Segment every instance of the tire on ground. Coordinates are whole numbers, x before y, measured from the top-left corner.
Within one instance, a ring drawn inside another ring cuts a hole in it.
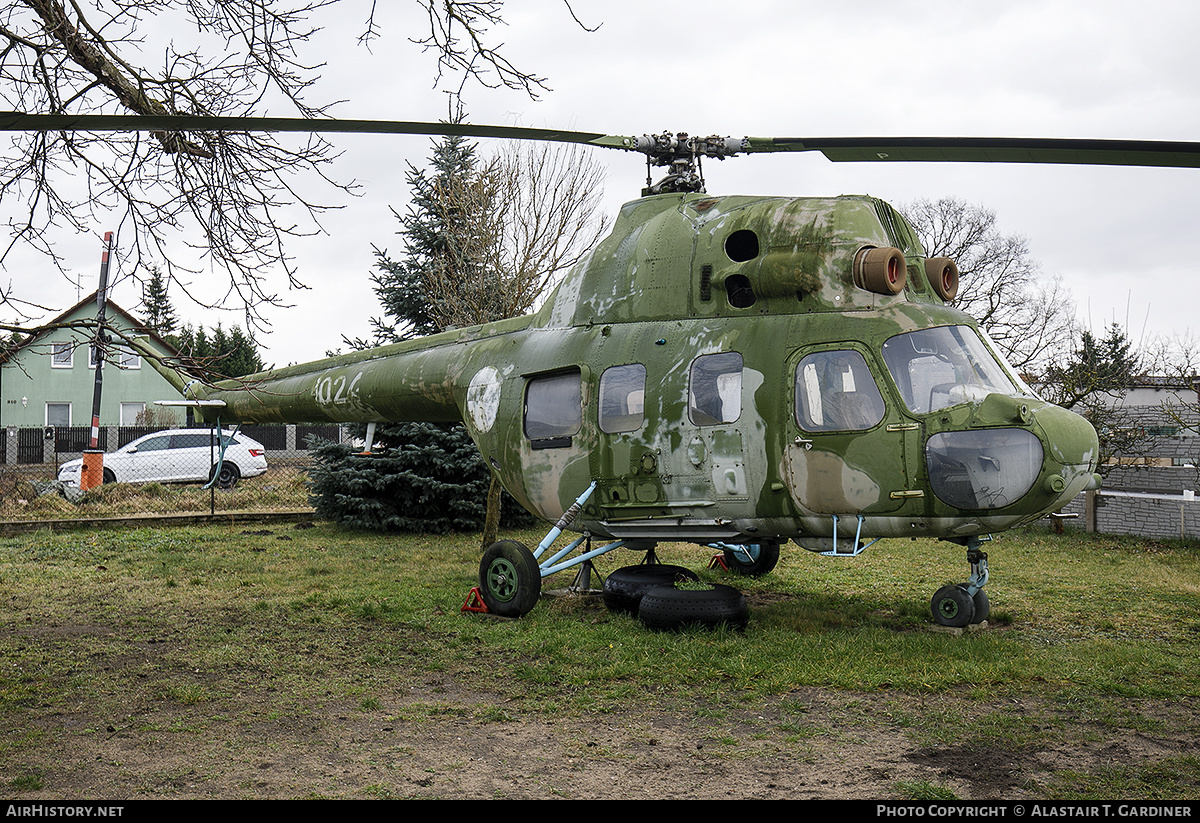
[[[645,592],[653,588],[672,585],[683,580],[697,581],[699,576],[683,566],[662,564],[642,564],[619,568],[608,575],[605,581],[603,591],[603,599],[606,606],[610,611],[637,616],[640,602]]]
[[[974,600],[967,590],[957,584],[949,584],[939,589],[934,595],[931,601],[931,614],[937,623],[944,626],[958,628],[963,628],[971,624],[974,618]]]
[[[682,589],[672,585],[651,589],[643,595],[638,613],[640,621],[649,628],[660,631],[674,631],[692,627],[714,628],[725,626],[739,630],[744,629],[749,622],[749,608],[744,595],[738,590],[726,585],[715,584],[709,589]]]
[[[537,561],[524,545],[514,540],[502,540],[493,544],[484,552],[479,569],[479,585],[482,598],[490,613],[508,617],[520,617],[528,613],[537,604],[541,591],[541,575]]]

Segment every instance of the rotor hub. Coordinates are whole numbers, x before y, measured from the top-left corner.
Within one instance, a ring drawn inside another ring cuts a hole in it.
[[[626,148],[646,154],[648,170],[647,185],[643,195],[683,192],[704,192],[704,183],[700,162],[702,156],[720,159],[737,154],[744,149],[744,139],[718,136],[694,137],[684,133],[673,134],[664,132],[657,135],[646,135],[629,139]],[[651,183],[649,168],[653,166],[669,168],[667,174],[657,183]]]

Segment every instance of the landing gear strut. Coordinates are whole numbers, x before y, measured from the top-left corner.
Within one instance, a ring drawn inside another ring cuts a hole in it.
[[[970,577],[967,582],[943,586],[934,595],[931,601],[931,613],[937,623],[944,626],[959,628],[985,621],[990,613],[990,602],[983,588],[988,578],[987,554],[978,547],[983,541],[976,536],[967,539],[967,558],[971,571]]]

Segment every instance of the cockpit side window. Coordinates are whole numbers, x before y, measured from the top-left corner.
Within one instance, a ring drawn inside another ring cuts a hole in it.
[[[692,363],[689,378],[689,419],[696,425],[714,425],[734,422],[740,417],[741,405],[743,358],[737,351],[698,356]]]
[[[862,354],[852,350],[837,350],[812,353],[801,360],[796,369],[795,384],[795,403],[797,424],[803,429],[811,432],[867,430],[879,424],[885,415],[884,401]]]
[[[631,432],[641,428],[645,418],[644,411],[646,375],[646,367],[640,364],[630,364],[608,368],[601,376],[599,387],[599,426],[602,432],[609,433]]]

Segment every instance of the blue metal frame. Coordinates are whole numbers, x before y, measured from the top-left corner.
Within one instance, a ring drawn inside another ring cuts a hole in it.
[[[563,530],[572,522],[595,490],[597,484],[594,480],[585,492],[578,497],[532,552],[535,559],[539,561],[539,571],[543,579],[558,572],[584,563],[594,558],[626,545],[626,541],[619,540],[595,549],[589,549],[583,553],[565,562],[559,562],[582,544],[590,541],[590,534],[584,534],[543,561],[542,557],[560,535]]]
[[[728,551],[734,554],[738,558],[740,562],[750,565],[756,562],[761,551],[761,543],[733,544],[722,542],[705,543],[706,548],[722,551]]]
[[[972,561],[972,550],[978,549],[981,544],[993,540],[990,534],[983,537],[973,536],[967,539],[968,561],[972,572],[967,582],[967,591],[972,597],[985,586],[989,578],[989,574],[986,554],[981,554],[977,560]]]
[[[857,515],[858,524],[853,544],[854,548],[851,552],[838,551],[838,536],[837,527],[839,519],[837,515],[831,515],[833,523],[832,537],[833,547],[830,551],[816,552],[823,556],[846,557],[855,557],[883,538],[878,537],[860,547],[861,534],[865,519],[863,515]],[[758,543],[736,544],[719,542],[706,544],[707,547],[724,551],[731,551],[745,563],[754,563],[757,559],[757,551]]]
[[[838,533],[837,528],[839,519],[837,515],[831,515],[833,523],[832,538],[834,547],[829,551],[818,553],[823,556],[838,557],[855,557],[883,538],[878,537],[865,545],[859,546],[863,525],[866,519],[861,514],[856,516],[858,521],[852,552],[839,552],[837,547]]]
[[[542,579],[558,572],[584,563],[594,558],[627,545],[627,540],[618,540],[594,549],[590,548],[583,553],[565,562],[558,562],[585,543],[590,546],[590,535],[585,533],[543,561],[542,557],[576,516],[594,492],[597,484],[594,480],[539,543],[532,553],[538,561]],[[857,528],[850,552],[838,551],[838,515],[831,515],[833,524],[832,535],[833,547],[830,551],[818,552],[821,556],[838,557],[857,557],[883,538],[878,537],[860,546],[865,518],[862,514],[857,516]],[[715,550],[730,551],[748,563],[753,563],[757,558],[751,547],[757,547],[758,543],[746,544],[734,544],[722,542],[712,542],[704,545]],[[987,569],[985,561],[978,575],[973,571],[970,583],[973,594],[987,582]],[[977,546],[982,540],[976,536],[969,541],[972,546]]]

